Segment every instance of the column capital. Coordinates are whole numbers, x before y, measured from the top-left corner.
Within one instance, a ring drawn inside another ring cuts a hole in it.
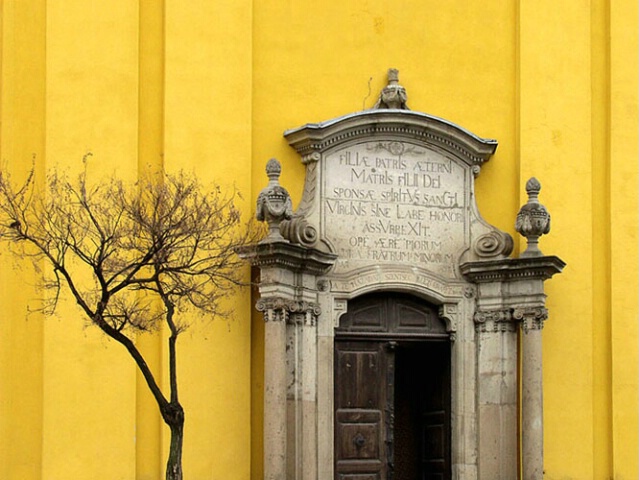
[[[542,330],[544,322],[548,317],[548,312],[547,308],[540,306],[535,307],[517,307],[513,309],[513,318],[522,322],[522,326],[524,333],[527,333],[531,330]]]
[[[304,324],[314,325],[317,317],[321,314],[321,309],[319,305],[313,302],[293,300],[281,297],[271,297],[269,298],[260,298],[256,303],[256,309],[264,314],[264,318],[265,322],[274,321],[283,321],[287,323]]]
[[[493,310],[480,310],[475,312],[473,319],[475,324],[475,328],[477,332],[485,333],[496,332],[515,332],[517,329],[517,323],[513,316],[513,312],[511,308],[503,308],[505,309]]]

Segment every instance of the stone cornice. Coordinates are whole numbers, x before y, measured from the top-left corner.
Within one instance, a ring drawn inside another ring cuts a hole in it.
[[[333,265],[337,258],[336,254],[324,252],[314,248],[310,248],[284,241],[275,241],[251,245],[238,249],[237,253],[242,258],[246,259],[253,265],[261,268],[270,267],[276,267],[293,271],[302,271],[317,275],[321,275],[327,272]]]
[[[562,271],[566,264],[559,258],[555,256],[543,256],[541,257],[506,259],[472,262],[468,262],[460,265],[460,270],[463,276],[469,281],[475,283],[510,282],[524,280],[545,280]]]
[[[320,123],[311,123],[304,126],[286,131],[284,135],[291,146],[297,150],[305,162],[317,160],[319,156],[313,154],[341,144],[362,138],[370,139],[376,134],[391,135],[408,139],[412,138],[432,144],[444,150],[451,151],[459,158],[464,159],[469,166],[479,166],[489,159],[497,147],[497,140],[481,138],[453,123],[424,113],[406,110],[385,109],[383,110],[367,110],[350,114]]]

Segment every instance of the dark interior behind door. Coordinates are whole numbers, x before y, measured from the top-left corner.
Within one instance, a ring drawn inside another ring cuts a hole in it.
[[[442,342],[420,342],[400,346],[395,350],[395,398],[394,449],[395,480],[444,480],[450,478],[450,387],[449,344]]]
[[[350,316],[342,323],[344,329],[336,331],[335,346],[335,480],[447,480],[451,478],[450,450],[450,343],[444,335],[431,306],[406,295],[368,295],[349,303]],[[408,320],[411,324],[410,331],[405,326]],[[423,325],[421,333],[418,325]]]

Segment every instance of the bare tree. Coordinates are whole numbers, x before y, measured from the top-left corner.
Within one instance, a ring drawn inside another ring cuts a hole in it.
[[[191,310],[210,316],[227,315],[218,301],[242,283],[244,273],[234,249],[252,241],[252,229],[241,223],[240,213],[235,204],[238,194],[224,195],[218,187],[206,192],[196,178],[182,173],[175,176],[165,175],[161,182],[129,185],[113,178],[90,187],[84,173],[75,181],[62,174],[52,173],[47,177],[44,188],[37,188],[33,172],[20,187],[15,187],[7,174],[0,172],[0,239],[17,255],[28,258],[35,264],[52,267],[42,271],[45,298],[44,309],[49,312],[55,310],[61,289],[68,289],[88,321],[127,349],[142,374],[171,433],[170,449],[166,472],[166,480],[182,479],[182,451],[184,428],[184,412],[178,393],[176,341],[188,325],[188,320],[178,314]],[[134,340],[139,333],[159,330],[163,325],[168,329],[168,358],[169,392],[165,394]]]

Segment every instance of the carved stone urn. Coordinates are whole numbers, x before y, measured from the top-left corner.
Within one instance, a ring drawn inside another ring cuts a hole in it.
[[[279,184],[279,177],[281,173],[281,166],[278,160],[273,158],[268,161],[266,167],[266,172],[269,179],[269,183],[260,193],[257,200],[257,209],[256,216],[258,220],[267,222],[269,228],[269,232],[267,236],[262,242],[271,242],[276,240],[285,241],[284,237],[280,234],[280,223],[284,220],[288,220],[292,218],[292,204],[288,191]]]

